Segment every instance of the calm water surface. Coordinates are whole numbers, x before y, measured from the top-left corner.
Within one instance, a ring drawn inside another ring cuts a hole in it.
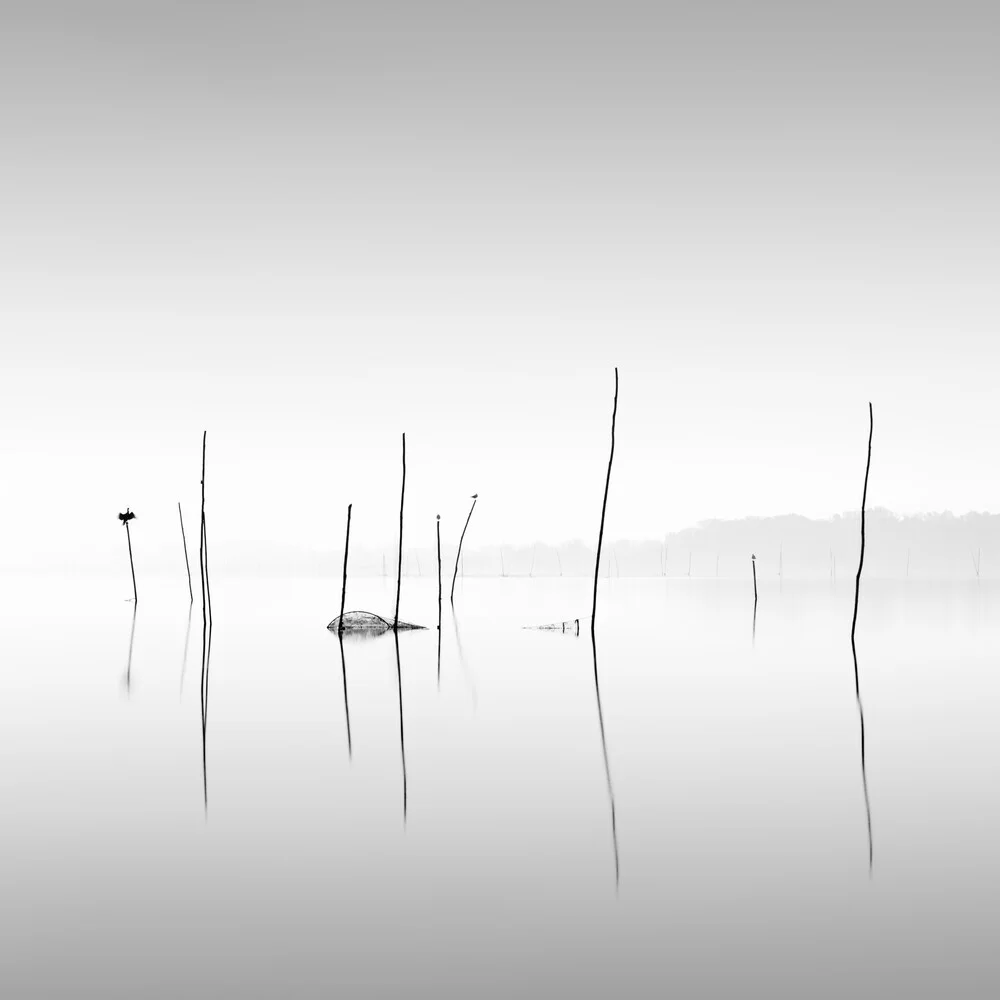
[[[597,653],[607,757],[605,764],[590,638],[522,629],[589,613],[588,580],[466,579],[444,616],[439,679],[436,630],[399,635],[400,675],[393,638],[344,643],[350,750],[339,644],[325,626],[339,609],[339,581],[248,580],[217,573],[205,761],[202,769],[200,610],[190,620],[185,581],[142,580],[134,631],[129,579],[3,579],[0,712],[3,849],[0,855],[0,995],[7,997],[467,997],[550,996],[985,997],[999,994],[1000,790],[1000,586],[870,582],[863,586],[858,642],[873,850],[871,872],[850,641],[852,582],[764,585],[753,635],[752,590],[741,580],[616,580],[601,583]],[[404,579],[401,617],[436,625],[436,581]],[[392,614],[394,583],[379,579],[352,581],[347,607]]]

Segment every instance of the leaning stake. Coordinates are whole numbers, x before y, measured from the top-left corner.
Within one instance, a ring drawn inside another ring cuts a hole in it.
[[[135,518],[135,514],[127,507],[126,512],[118,514],[119,519],[122,521],[126,529],[131,572],[133,582],[134,598],[134,603],[137,607],[137,590],[129,528],[129,521]]]
[[[454,590],[461,558],[462,546],[467,529],[478,498],[478,493],[472,495],[473,503],[471,507],[461,534],[457,552],[450,595],[450,600],[453,605],[454,602]],[[463,580],[464,578],[464,565],[463,567]]]
[[[602,509],[595,565],[591,625],[592,633],[595,627],[599,570],[608,496],[615,444],[615,429],[618,394],[618,370],[616,366],[615,371],[615,389],[611,430],[611,445]]]
[[[440,515],[436,515],[436,524],[437,559],[438,571],[438,638],[437,661],[437,678],[438,686],[440,689],[441,647],[442,607],[442,572],[441,549],[440,522]]]
[[[339,628],[339,633],[343,633],[346,595],[348,560],[350,528],[352,504],[349,504],[347,511],[347,524],[345,545],[343,571],[342,594]]]

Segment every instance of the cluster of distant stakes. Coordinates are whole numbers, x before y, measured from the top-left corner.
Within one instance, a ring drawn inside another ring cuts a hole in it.
[[[402,473],[395,611],[391,622],[370,612],[345,612],[352,505],[348,505],[340,613],[326,627],[338,634],[343,658],[343,634],[348,633],[375,635],[391,630],[396,638],[397,676],[399,672],[398,631],[424,628],[399,619],[402,565],[406,466],[406,433],[402,437]],[[590,626],[593,654],[595,686],[611,812],[612,833],[615,852],[616,884],[618,876],[618,856],[614,801],[598,682],[596,631],[598,580],[608,498],[614,454],[619,382],[615,367],[615,387],[611,426],[611,444],[603,497],[596,553]],[[208,667],[211,645],[211,599],[208,570],[205,506],[205,460],[207,436],[205,431],[202,444],[201,509],[199,554],[201,576],[203,620],[202,698],[202,737],[206,811],[208,803],[206,749]],[[861,542],[855,589],[851,636],[856,695],[861,735],[861,764],[868,829],[869,871],[872,864],[871,818],[866,779],[864,725],[855,641],[860,585],[865,549],[865,513],[873,431],[873,410],[869,402],[869,438],[861,510]],[[440,536],[440,515],[436,517],[438,579],[438,668],[440,677],[440,659],[442,580]],[[137,516],[128,508],[117,516],[126,529],[135,606],[138,600],[129,524]],[[464,540],[479,493],[471,495],[472,503],[459,540],[450,594],[452,604]],[[194,600],[182,510],[177,503],[192,606]],[[580,618],[541,628],[579,634]],[[751,553],[754,601],[753,633],[755,637],[757,604],[756,557]],[[403,749],[403,811],[406,816],[406,769]],[[403,747],[401,677],[399,681],[401,751]],[[348,745],[350,751],[350,733],[348,716]],[[346,666],[344,674],[346,707]]]

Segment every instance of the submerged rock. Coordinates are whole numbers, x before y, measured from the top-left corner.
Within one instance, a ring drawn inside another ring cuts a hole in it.
[[[343,632],[371,636],[380,635],[393,629],[393,623],[373,613],[361,611],[344,612],[343,619]],[[397,625],[398,630],[423,630],[424,627],[415,624],[399,621]],[[329,630],[337,632],[341,631],[341,616],[337,615],[327,626]]]

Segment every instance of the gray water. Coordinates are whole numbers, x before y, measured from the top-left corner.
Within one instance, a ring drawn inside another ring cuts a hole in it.
[[[439,680],[436,630],[399,635],[407,804],[404,820],[399,688],[394,637],[345,644],[350,756],[339,645],[324,625],[339,611],[339,581],[234,579],[217,572],[204,775],[200,697],[201,617],[190,612],[184,581],[142,580],[134,631],[129,579],[4,579],[0,688],[3,822],[0,993],[4,997],[470,997],[547,996],[985,997],[999,990],[998,927],[1000,586],[865,582],[857,635],[873,850],[871,870],[850,639],[853,581],[762,585],[754,635],[749,583],[723,580],[602,580],[597,633],[602,739],[590,638],[521,628],[588,614],[590,581],[582,579],[466,579],[444,616]],[[436,581],[404,579],[401,618],[436,625]],[[347,608],[393,613],[393,581],[352,580]]]

